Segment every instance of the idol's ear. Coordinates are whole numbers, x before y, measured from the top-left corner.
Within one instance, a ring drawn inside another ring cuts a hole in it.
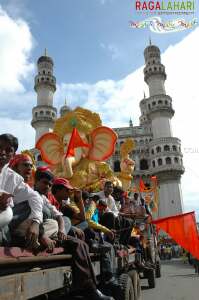
[[[56,165],[60,163],[63,155],[64,155],[64,151],[62,143],[58,135],[54,133],[47,133],[42,136],[39,139],[36,144],[36,147],[39,151],[40,149],[42,160],[51,165]]]
[[[100,161],[106,160],[113,154],[115,146],[115,144],[117,140],[117,134],[111,129],[107,127],[103,126],[96,128],[91,134],[92,147],[91,148],[88,154],[88,158],[91,160]]]

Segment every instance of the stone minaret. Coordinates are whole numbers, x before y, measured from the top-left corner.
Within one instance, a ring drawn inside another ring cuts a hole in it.
[[[71,111],[71,109],[67,104],[66,100],[65,98],[65,103],[64,104],[60,109],[60,116],[62,117],[66,115],[67,113]]]
[[[32,120],[31,125],[36,131],[36,135],[35,142],[45,133],[49,132],[53,129],[54,122],[57,116],[57,109],[53,105],[53,96],[56,89],[56,79],[53,75],[53,62],[52,58],[48,56],[45,49],[45,54],[38,59],[37,64],[38,69],[38,73],[35,77],[35,84],[34,88],[37,94],[37,105],[32,110]]]
[[[158,216],[161,217],[173,215],[181,213],[183,209],[181,189],[181,176],[184,172],[181,149],[181,141],[177,138],[173,136],[171,125],[171,119],[174,115],[174,111],[172,107],[172,98],[166,94],[165,87],[165,83],[166,77],[165,68],[161,61],[160,51],[158,47],[153,45],[150,44],[144,51],[145,62],[144,75],[144,79],[149,88],[149,98],[145,98],[140,102],[141,112],[140,122],[143,127],[146,123],[149,127],[153,135],[153,139],[149,144],[150,166],[151,175],[155,175],[158,177],[159,187],[159,207]]]

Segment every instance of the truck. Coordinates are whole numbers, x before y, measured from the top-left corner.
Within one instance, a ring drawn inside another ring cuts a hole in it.
[[[59,297],[64,296],[64,299],[70,299],[69,293],[72,283],[72,271],[71,262],[72,256],[65,253],[63,247],[55,248],[53,253],[41,252],[36,255],[27,250],[16,247],[0,247],[0,300],[18,300],[33,299],[36,297],[45,297],[49,299],[59,299]],[[101,255],[98,253],[90,253],[90,255],[97,280],[99,289],[106,294],[111,296],[116,300],[139,300],[141,296],[141,283],[140,279],[147,278],[148,282],[150,288],[154,288],[156,283],[155,277],[161,277],[160,266],[160,261],[158,257],[157,246],[154,228],[152,224],[147,224],[143,218],[135,218],[136,224],[140,226],[141,230],[147,237],[150,260],[152,259],[153,267],[140,271],[136,264],[137,257],[135,249],[122,245],[117,242],[113,244],[116,256],[114,269],[116,270],[114,281],[106,285],[102,284],[101,269]]]

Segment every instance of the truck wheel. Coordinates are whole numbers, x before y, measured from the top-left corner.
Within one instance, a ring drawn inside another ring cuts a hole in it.
[[[147,271],[147,275],[149,288],[155,288],[156,283],[155,280],[155,270],[154,269],[150,269]]]
[[[128,272],[128,274],[132,280],[134,291],[134,300],[139,300],[141,295],[141,289],[140,278],[138,272],[136,270],[132,270]]]
[[[161,267],[160,262],[157,262],[156,265],[156,278],[160,278],[161,276]]]
[[[120,288],[117,295],[114,295],[114,298],[117,300],[135,300],[134,295],[134,290],[133,286],[132,281],[128,274],[124,273],[123,274],[122,273],[118,279],[118,281]]]

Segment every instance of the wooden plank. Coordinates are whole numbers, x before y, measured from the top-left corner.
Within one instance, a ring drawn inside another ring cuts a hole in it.
[[[38,296],[64,287],[67,284],[66,279],[71,276],[71,267],[59,267],[55,268],[47,269],[17,274],[0,277],[0,300],[23,300]]]

